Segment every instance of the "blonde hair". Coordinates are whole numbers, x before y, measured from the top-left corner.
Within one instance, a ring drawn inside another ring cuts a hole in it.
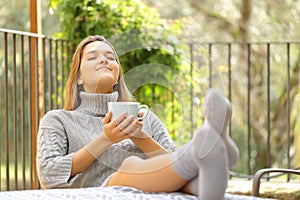
[[[78,106],[80,101],[79,96],[80,88],[77,82],[83,50],[86,45],[93,42],[98,41],[104,42],[110,46],[114,52],[117,58],[117,62],[120,68],[119,72],[118,85],[115,90],[119,92],[118,101],[131,101],[132,99],[132,95],[128,89],[125,83],[119,60],[117,56],[117,54],[112,44],[110,44],[103,36],[97,35],[93,35],[95,36],[89,36],[82,40],[77,47],[75,52],[73,55],[71,68],[69,76],[67,82],[65,90],[66,94],[65,99],[64,109],[67,110],[73,110]]]

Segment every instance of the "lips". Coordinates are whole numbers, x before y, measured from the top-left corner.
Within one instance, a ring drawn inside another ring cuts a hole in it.
[[[104,70],[102,69],[112,71],[112,69],[108,66],[104,66],[106,67],[100,67],[96,68],[96,71],[100,70]]]

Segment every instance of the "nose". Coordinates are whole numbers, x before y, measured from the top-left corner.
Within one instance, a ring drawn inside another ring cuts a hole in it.
[[[108,64],[108,60],[105,56],[101,55],[99,59],[100,64]]]

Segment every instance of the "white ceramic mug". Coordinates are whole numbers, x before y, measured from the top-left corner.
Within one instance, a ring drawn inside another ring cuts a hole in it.
[[[149,113],[149,109],[147,105],[142,105],[138,102],[108,102],[108,111],[112,111],[112,115],[111,120],[113,120],[122,114],[123,112],[127,111],[129,115],[133,115],[135,119],[140,120],[144,119],[148,114]],[[142,117],[138,117],[138,114],[142,109],[147,111],[144,113]]]

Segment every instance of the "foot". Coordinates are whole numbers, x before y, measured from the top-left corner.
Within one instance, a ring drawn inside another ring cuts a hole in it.
[[[230,137],[227,130],[228,129],[228,125],[232,115],[232,107],[230,101],[219,92],[218,90],[214,89],[210,89],[207,93],[206,95],[204,107],[204,114],[206,119],[206,123],[208,123],[213,127],[215,128],[217,132],[221,135],[227,148],[229,165],[229,168],[231,168],[237,163],[239,156],[239,152],[237,147],[233,140]]]

